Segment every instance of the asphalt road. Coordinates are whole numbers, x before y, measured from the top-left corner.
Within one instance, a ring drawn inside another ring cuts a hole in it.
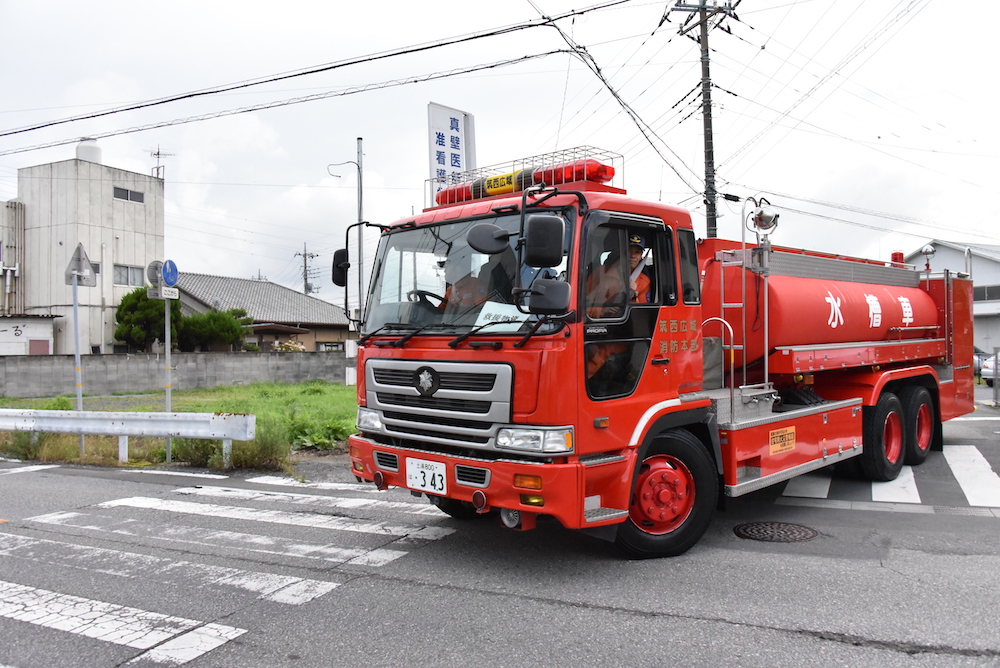
[[[880,487],[839,475],[823,473],[730,501],[699,544],[681,558],[626,561],[613,546],[542,520],[532,533],[502,529],[494,518],[457,522],[404,490],[377,491],[354,483],[344,456],[313,458],[298,467],[307,484],[282,476],[239,474],[216,477],[205,471],[149,472],[0,462],[0,667],[131,666],[601,666],[1000,666],[1000,528],[1000,410],[983,405],[975,414],[945,426],[945,449],[901,477],[901,484]],[[743,539],[733,533],[738,524],[786,522],[818,532],[812,540],[780,543]]]

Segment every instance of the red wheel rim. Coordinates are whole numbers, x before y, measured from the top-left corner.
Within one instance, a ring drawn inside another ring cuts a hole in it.
[[[883,445],[886,458],[890,464],[896,463],[899,459],[902,453],[903,447],[902,426],[900,417],[898,413],[893,411],[886,416],[883,433]]]
[[[669,455],[655,455],[645,460],[641,466],[629,511],[631,520],[641,530],[649,534],[666,534],[676,529],[688,518],[694,505],[695,497],[695,483],[690,471],[681,460]]]
[[[918,450],[922,452],[928,450],[931,444],[933,427],[933,421],[930,406],[925,403],[920,405],[916,417],[915,431],[916,433],[916,446]]]

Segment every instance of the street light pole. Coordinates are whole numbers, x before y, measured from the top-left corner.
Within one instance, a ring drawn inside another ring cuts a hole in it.
[[[360,224],[363,220],[362,159],[363,161],[362,140],[360,136],[357,140],[357,160],[356,164],[358,173],[358,231],[358,263],[359,319],[363,316],[364,308],[364,292],[363,288],[364,278],[364,271],[363,232],[364,226]]]
[[[357,142],[357,161],[347,161],[328,165],[328,173],[338,178],[340,176],[329,171],[331,167],[349,164],[354,165],[357,169],[358,212],[357,216],[358,228],[358,254],[357,252],[359,316],[363,313],[364,287],[364,257],[363,246],[364,238],[362,221],[363,223],[363,163],[362,138],[358,137]]]

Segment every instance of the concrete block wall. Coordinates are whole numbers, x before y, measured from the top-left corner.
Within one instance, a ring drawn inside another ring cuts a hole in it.
[[[301,353],[175,353],[171,355],[171,385],[173,391],[231,385],[244,385],[254,382],[276,382],[297,383],[315,379],[343,383],[348,362],[343,353],[323,352]],[[164,355],[81,355],[83,393],[89,396],[164,391],[166,381]],[[54,355],[50,356],[0,356],[0,396],[21,398],[76,395],[75,364],[73,355]]]

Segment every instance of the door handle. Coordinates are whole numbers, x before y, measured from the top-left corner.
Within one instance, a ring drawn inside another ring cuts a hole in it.
[[[665,365],[670,363],[670,358],[653,358],[651,363],[654,365]]]

